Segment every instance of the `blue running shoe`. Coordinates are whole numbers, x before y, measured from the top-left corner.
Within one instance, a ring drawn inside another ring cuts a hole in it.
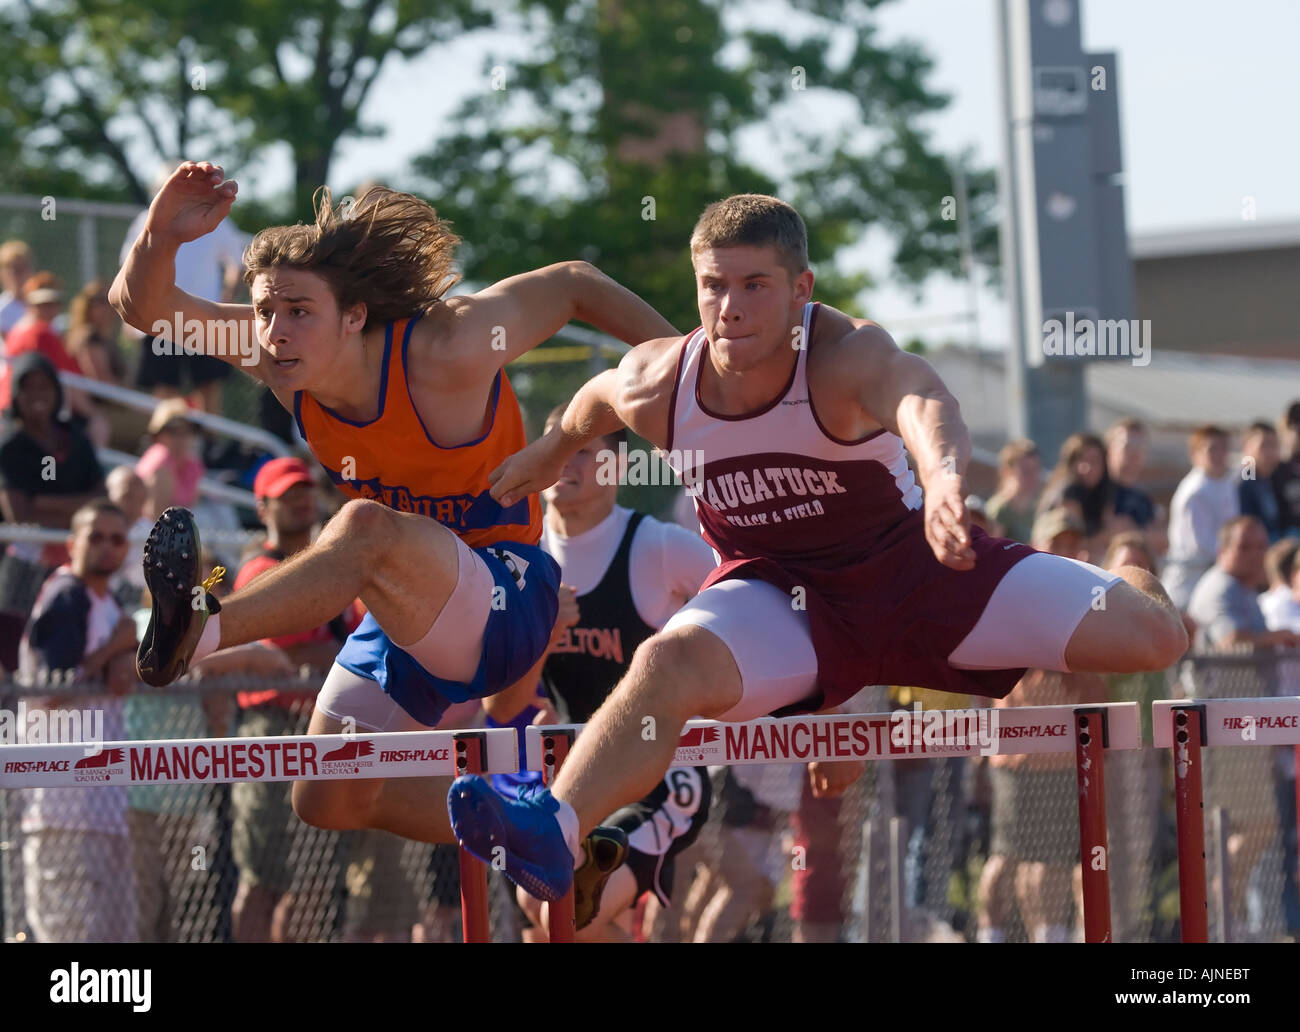
[[[477,775],[465,775],[455,779],[448,794],[448,809],[454,834],[464,847],[484,862],[493,863],[495,848],[504,848],[505,872],[509,878],[535,898],[548,902],[557,901],[569,891],[573,882],[573,860],[555,815],[560,807],[548,790],[540,786],[521,788],[518,802],[508,801],[496,792],[485,778]]]

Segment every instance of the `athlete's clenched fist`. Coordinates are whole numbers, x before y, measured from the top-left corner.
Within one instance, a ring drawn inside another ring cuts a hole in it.
[[[955,570],[968,570],[974,567],[975,554],[971,546],[970,515],[965,505],[962,476],[944,470],[931,475],[924,483],[924,522],[926,539],[940,563]]]

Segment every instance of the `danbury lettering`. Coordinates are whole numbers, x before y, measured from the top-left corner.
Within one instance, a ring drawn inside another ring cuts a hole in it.
[[[69,969],[56,969],[51,972],[50,1001],[57,1003],[131,1003],[133,1012],[148,1012],[151,1007],[151,969],[80,969],[79,964],[73,961]]]

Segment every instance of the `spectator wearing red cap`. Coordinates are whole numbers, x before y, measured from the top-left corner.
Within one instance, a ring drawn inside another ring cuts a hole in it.
[[[233,831],[232,850],[241,875],[233,910],[233,932],[237,941],[289,941],[298,937],[297,930],[318,901],[294,882],[290,857],[303,854],[285,837],[290,834],[313,836],[317,847],[333,853],[339,846],[339,835],[306,826],[293,817],[289,783],[244,783],[232,786]],[[268,531],[260,552],[244,562],[234,582],[236,590],[310,545],[320,512],[312,469],[298,458],[275,458],[263,465],[254,481],[258,517]],[[239,736],[252,737],[305,733],[315,692],[267,689],[237,692]],[[263,640],[264,644],[282,649],[296,666],[306,664],[323,672],[330,667],[344,639],[361,621],[359,602],[334,620],[309,631]],[[330,879],[313,879],[315,893],[331,892]],[[341,880],[341,856],[331,865]]]

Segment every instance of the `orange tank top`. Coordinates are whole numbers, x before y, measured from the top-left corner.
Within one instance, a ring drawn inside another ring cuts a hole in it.
[[[489,428],[482,437],[462,445],[442,446],[429,434],[412,401],[406,374],[407,351],[415,318],[387,325],[382,363],[379,413],[373,420],[359,423],[338,415],[305,392],[295,393],[294,412],[300,432],[333,481],[348,497],[373,499],[397,510],[431,517],[457,534],[471,548],[503,541],[538,544],[541,531],[541,506],[536,494],[505,509],[489,495],[488,474],[526,443],[521,411],[504,369],[497,374],[489,396]]]

